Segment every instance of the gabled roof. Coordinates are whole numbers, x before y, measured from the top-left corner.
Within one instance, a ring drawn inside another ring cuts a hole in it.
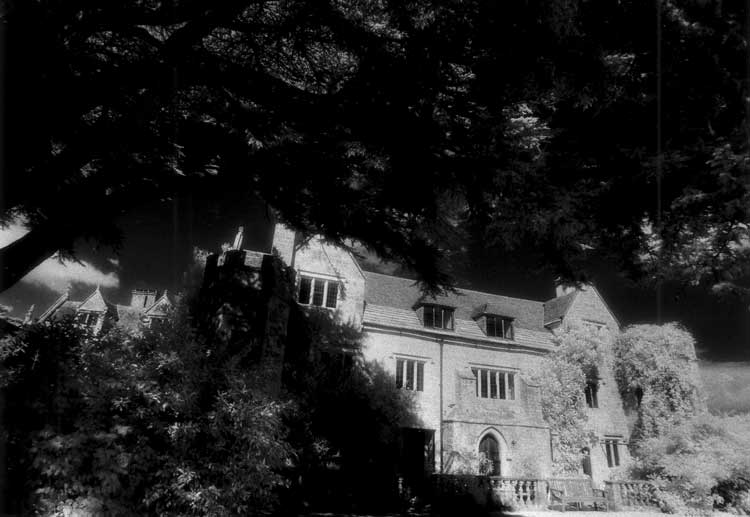
[[[547,324],[559,320],[564,317],[578,294],[578,290],[574,290],[574,291],[552,299],[544,303],[544,323]]]
[[[170,299],[169,299],[167,290],[165,290],[161,297],[158,299],[145,311],[144,315],[151,317],[162,317],[167,316],[167,312],[173,305]]]
[[[69,296],[69,292],[66,291],[46,310],[40,315],[39,320],[41,322],[43,322],[53,315],[55,315],[58,311],[68,300]],[[77,305],[78,302],[73,302]]]
[[[99,287],[97,287],[94,292],[81,303],[77,310],[81,311],[100,312],[106,312],[114,308],[114,306],[105,301]]]
[[[490,308],[489,313],[512,318],[517,328],[546,332],[544,325],[544,306],[542,302],[509,297],[459,288],[456,293],[449,293],[435,297],[423,297],[419,288],[413,280],[370,272],[364,272],[366,281],[365,298],[366,303],[399,309],[411,309],[420,303],[434,303],[455,308],[455,320],[472,320],[478,310]]]

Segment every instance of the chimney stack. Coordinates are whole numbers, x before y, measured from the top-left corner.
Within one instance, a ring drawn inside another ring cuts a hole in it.
[[[293,267],[294,263],[295,246],[296,238],[296,232],[280,222],[275,224],[272,246],[272,250],[276,250],[280,257],[286,265]]]
[[[144,309],[149,307],[154,304],[156,300],[157,290],[139,289],[133,289],[131,296],[131,307],[136,308]]]

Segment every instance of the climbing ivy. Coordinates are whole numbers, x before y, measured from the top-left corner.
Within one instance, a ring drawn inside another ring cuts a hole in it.
[[[674,426],[680,424],[698,413],[703,406],[698,371],[695,365],[694,340],[688,331],[675,322],[662,325],[637,325],[629,327],[616,338],[614,345],[614,368],[616,380],[626,409],[636,416],[630,440],[636,443],[652,437],[659,436]]]
[[[563,474],[577,473],[581,463],[583,448],[591,446],[596,436],[586,428],[587,418],[584,391],[587,381],[597,378],[600,366],[604,364],[607,345],[607,334],[577,322],[571,321],[556,331],[553,340],[556,349],[543,358],[529,376],[529,381],[540,386],[542,411],[544,419],[548,423],[553,434],[553,447],[555,451],[553,466],[556,475]]]

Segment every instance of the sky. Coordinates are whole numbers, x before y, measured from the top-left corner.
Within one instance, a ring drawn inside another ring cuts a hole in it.
[[[12,288],[0,294],[0,304],[11,307],[13,315],[22,317],[33,303],[36,317],[69,288],[73,299],[81,299],[98,285],[111,302],[129,304],[131,290],[137,288],[180,290],[195,247],[217,252],[223,243],[232,242],[239,226],[245,226],[245,248],[270,251],[272,228],[270,215],[262,203],[248,200],[238,193],[214,193],[202,197],[182,197],[166,203],[140,206],[118,221],[123,234],[120,249],[98,248],[91,243],[79,242],[76,249],[78,261],[63,264],[54,258],[48,259]],[[725,300],[700,290],[667,285],[663,288],[660,303],[655,290],[634,286],[606,264],[591,265],[590,272],[595,284],[622,325],[676,321],[684,325],[696,338],[699,355],[704,361],[725,363],[750,360],[750,313],[746,304],[736,300]],[[553,276],[526,269],[522,259],[487,257],[476,260],[458,274],[460,287],[543,301],[555,297]],[[0,231],[0,247],[19,237],[24,229],[17,226]],[[370,255],[362,262],[365,269],[389,269]]]

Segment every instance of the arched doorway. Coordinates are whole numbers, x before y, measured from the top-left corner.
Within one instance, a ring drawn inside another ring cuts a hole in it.
[[[481,474],[498,476],[501,475],[500,445],[497,439],[491,434],[486,434],[481,440],[479,444],[479,453],[489,460],[490,464],[484,468],[485,472],[480,472]]]

